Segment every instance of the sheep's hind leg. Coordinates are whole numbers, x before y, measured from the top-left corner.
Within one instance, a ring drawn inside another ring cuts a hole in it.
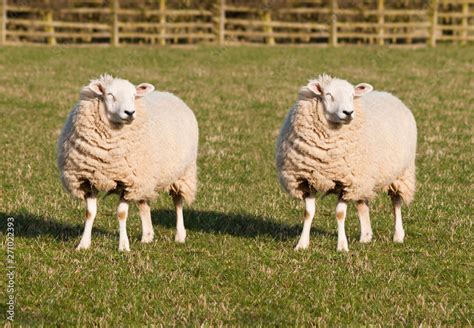
[[[393,241],[399,243],[403,243],[405,234],[403,226],[402,219],[401,210],[402,200],[400,196],[396,194],[392,195],[391,195],[393,207],[394,218],[395,228],[395,232],[393,237]]]
[[[140,216],[142,225],[142,237],[141,242],[144,243],[149,243],[153,241],[154,235],[153,227],[151,217],[151,213],[150,208],[147,202],[148,201],[143,200],[138,203],[139,211]]]
[[[86,197],[86,214],[84,231],[81,240],[79,244],[76,248],[77,250],[86,249],[90,248],[91,244],[91,236],[93,224],[96,216],[97,210],[97,199],[95,194],[91,194]]]
[[[130,251],[129,240],[127,234],[126,225],[126,221],[128,216],[128,212],[129,204],[123,199],[121,199],[118,206],[117,211],[117,215],[119,223],[119,251]]]
[[[173,201],[175,206],[176,214],[176,229],[175,242],[180,243],[184,243],[186,238],[186,232],[184,224],[183,211],[184,198],[180,195],[173,195]]]
[[[365,200],[359,200],[356,205],[359,218],[360,222],[360,242],[363,243],[367,243],[371,242],[372,238],[372,231],[370,219],[369,212],[368,202]]]
[[[310,241],[310,232],[311,226],[315,213],[316,206],[315,205],[315,198],[313,194],[311,194],[304,198],[305,205],[304,220],[303,229],[298,243],[295,248],[295,250],[303,249],[307,249],[309,245]]]
[[[347,252],[348,250],[348,243],[345,231],[345,222],[347,207],[347,203],[343,200],[340,198],[338,201],[336,208],[336,214],[338,229],[338,234],[337,251],[343,251]]]

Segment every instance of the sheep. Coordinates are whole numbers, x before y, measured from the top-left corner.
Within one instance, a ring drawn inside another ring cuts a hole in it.
[[[129,251],[130,247],[126,229],[126,222],[130,202],[137,202],[142,223],[142,243],[150,243],[154,237],[149,202],[155,199],[158,191],[168,191],[172,197],[175,207],[177,219],[175,241],[184,244],[186,237],[183,215],[184,202],[191,204],[195,198],[197,183],[197,176],[198,126],[193,111],[180,99],[169,92],[156,92],[153,85],[146,83],[135,86],[128,81],[105,74],[81,89],[79,102],[71,109],[59,138],[57,163],[60,171],[62,184],[71,195],[86,201],[85,229],[77,249],[88,249],[91,245],[91,231],[97,211],[97,195],[100,191],[119,195],[120,199],[117,210],[117,217],[119,221],[119,251]]]
[[[368,203],[380,191],[388,192],[392,200],[395,224],[394,242],[402,243],[405,235],[402,223],[401,209],[402,201],[408,205],[413,199],[415,191],[415,161],[417,137],[416,123],[411,112],[398,98],[387,92],[372,91],[373,87],[365,82],[354,86],[346,81],[324,74],[310,81],[307,86],[300,89],[297,101],[287,115],[277,141],[276,154],[276,163],[279,181],[283,189],[293,197],[304,201],[305,207],[303,229],[295,250],[305,249],[309,246],[311,224],[316,211],[315,198],[316,192],[338,194],[336,213],[338,232],[337,251],[348,251],[348,244],[344,226],[348,201],[355,201],[360,223],[360,242],[367,243],[371,241],[372,235]]]

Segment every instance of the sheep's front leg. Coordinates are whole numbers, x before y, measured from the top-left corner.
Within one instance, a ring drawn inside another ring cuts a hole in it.
[[[399,243],[403,243],[405,234],[402,221],[401,209],[402,201],[400,196],[398,195],[392,195],[392,200],[394,217],[395,225],[395,232],[393,237],[393,241]]]
[[[154,233],[152,224],[150,207],[149,206],[147,202],[143,200],[138,203],[139,211],[140,216],[142,224],[142,237],[141,242],[144,243],[148,243],[152,242],[154,237]]]
[[[97,199],[95,193],[86,197],[86,207],[85,226],[83,234],[81,240],[79,244],[76,248],[77,250],[86,249],[90,248],[91,244],[91,236],[93,224],[96,216],[97,210]]]
[[[130,251],[129,242],[126,229],[126,221],[128,216],[128,212],[129,204],[123,199],[121,199],[118,206],[117,211],[117,215],[119,222],[119,251]]]
[[[338,229],[338,234],[337,251],[343,251],[347,252],[348,250],[348,243],[345,231],[345,221],[347,208],[347,204],[344,200],[340,199],[339,198],[336,208],[336,214]]]
[[[310,241],[310,232],[311,226],[315,213],[316,208],[315,203],[315,198],[313,194],[308,195],[304,200],[305,204],[304,221],[303,228],[299,241],[295,248],[295,250],[303,249],[307,249],[309,245]]]
[[[359,200],[356,205],[359,218],[360,222],[360,242],[363,243],[367,243],[371,242],[372,238],[372,231],[370,219],[369,212],[368,202],[365,200]]]
[[[182,196],[180,195],[175,195],[173,198],[174,203],[176,212],[176,229],[175,242],[182,243],[184,243],[186,238],[186,232],[184,224],[183,211],[183,205],[184,201]]]

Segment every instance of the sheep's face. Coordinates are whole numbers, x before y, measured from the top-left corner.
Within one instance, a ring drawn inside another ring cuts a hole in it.
[[[323,84],[320,80],[311,80],[307,87],[314,93],[315,93],[322,102],[326,119],[331,122],[337,124],[348,124],[353,120],[356,114],[354,107],[354,98],[359,97],[369,92],[373,89],[372,86],[366,83],[361,83],[354,87],[354,86],[345,80],[335,79],[327,79],[327,77]]]
[[[115,78],[116,79],[109,78],[108,81],[102,77],[98,80],[92,81],[89,87],[92,91],[102,98],[104,105],[107,118],[110,122],[117,124],[130,124],[135,118],[136,107],[135,102],[136,98],[143,96],[154,90],[154,86],[145,82],[135,87],[133,84],[126,80]]]

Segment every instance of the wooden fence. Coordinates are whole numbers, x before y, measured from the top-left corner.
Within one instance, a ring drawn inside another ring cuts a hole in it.
[[[270,0],[254,1],[220,0],[197,1],[149,0],[134,1],[118,0],[101,1],[97,0],[75,0],[55,2],[51,0],[0,0],[0,45],[13,44],[110,44],[116,46],[124,44],[179,44],[216,43],[220,45],[258,43],[269,44],[329,44],[335,46],[339,44],[420,45],[435,45],[441,42],[455,42],[464,44],[474,41],[474,0]]]

